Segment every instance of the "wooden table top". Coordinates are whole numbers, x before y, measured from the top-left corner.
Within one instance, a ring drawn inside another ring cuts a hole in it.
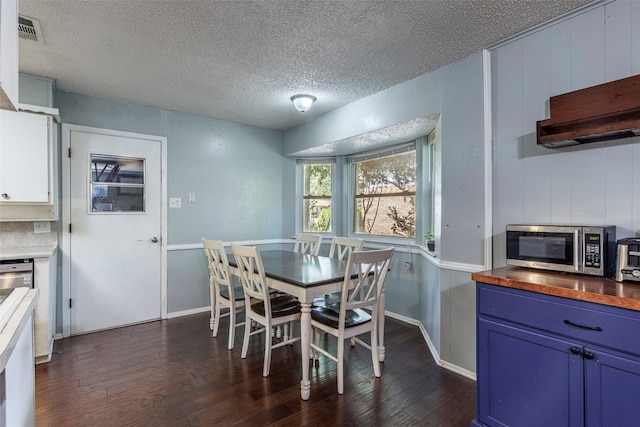
[[[346,261],[343,261],[322,256],[303,255],[287,251],[277,250],[266,250],[260,252],[266,276],[275,279],[302,287],[308,287],[319,286],[343,281],[347,265]],[[228,256],[230,265],[238,267],[232,254]]]
[[[562,273],[511,266],[507,266],[472,274],[472,279],[480,282],[551,295],[601,304],[640,311],[640,282],[617,282],[612,279],[568,273]]]

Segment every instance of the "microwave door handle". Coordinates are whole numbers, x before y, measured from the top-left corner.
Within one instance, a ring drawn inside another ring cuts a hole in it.
[[[574,268],[576,272],[580,271],[580,267],[581,259],[585,255],[580,252],[579,231],[578,229],[574,230]]]

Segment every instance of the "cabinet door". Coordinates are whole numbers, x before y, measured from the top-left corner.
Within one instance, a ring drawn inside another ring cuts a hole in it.
[[[584,364],[581,353],[582,348],[574,343],[529,331],[505,324],[481,318],[478,321],[478,418],[482,423],[492,426],[578,426],[584,423],[583,372]],[[578,354],[571,352],[572,347]]]
[[[0,111],[0,203],[49,202],[49,134],[48,117],[43,115],[16,112]]]
[[[586,426],[614,427],[638,425],[638,415],[640,391],[640,359],[626,355],[617,355],[587,348],[585,348],[585,382]]]

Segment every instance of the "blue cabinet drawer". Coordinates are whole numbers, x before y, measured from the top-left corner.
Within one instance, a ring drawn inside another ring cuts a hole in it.
[[[478,283],[477,294],[478,315],[493,317],[540,330],[547,331],[584,342],[606,347],[629,353],[640,355],[640,312],[547,295],[499,286]]]

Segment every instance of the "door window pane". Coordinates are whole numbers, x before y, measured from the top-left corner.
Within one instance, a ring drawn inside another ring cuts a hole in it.
[[[134,158],[94,154],[90,154],[90,171],[91,205],[88,211],[94,213],[141,212],[145,212],[145,160],[140,158]]]

